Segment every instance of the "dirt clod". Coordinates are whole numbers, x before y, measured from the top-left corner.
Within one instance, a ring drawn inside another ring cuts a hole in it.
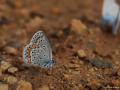
[[[80,58],[83,58],[87,56],[86,52],[83,50],[78,50],[77,53]]]
[[[5,61],[1,61],[0,68],[2,71],[2,72],[6,71],[10,66],[11,68],[11,64],[10,63]]]
[[[10,67],[8,70],[8,72],[13,74],[18,71],[18,68],[14,67]]]
[[[8,85],[9,84],[1,84],[0,82],[0,90],[9,90]]]
[[[5,79],[3,80],[9,84],[14,84],[18,81],[16,77],[12,76],[6,76],[3,78]]]
[[[18,52],[16,48],[9,46],[5,47],[4,49],[8,54],[17,55],[17,51]]]
[[[32,84],[26,81],[20,80],[18,83],[18,85],[16,89],[17,90],[34,90],[32,88]]]
[[[36,90],[50,90],[48,86],[46,85],[44,85],[39,88]]]
[[[86,32],[87,27],[85,27],[87,26],[80,21],[81,20],[73,19],[71,22],[71,30],[79,34],[83,34],[81,33]]]

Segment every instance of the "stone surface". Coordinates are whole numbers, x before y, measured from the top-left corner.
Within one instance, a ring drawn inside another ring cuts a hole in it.
[[[6,76],[3,78],[5,79],[3,80],[9,84],[14,84],[18,81],[16,77],[12,76]]]
[[[98,57],[93,58],[95,59],[90,60],[90,63],[94,66],[98,68],[112,68],[112,62],[111,62],[106,59]]]
[[[8,84],[1,84],[0,82],[0,90],[8,90]]]
[[[88,87],[92,88],[90,89],[93,90],[98,90],[101,86],[101,84],[99,80],[95,79],[96,80],[93,80],[88,83]]]
[[[8,72],[13,74],[18,71],[18,68],[14,67],[10,67],[8,70]]]
[[[76,33],[80,34],[86,31],[87,29],[86,25],[81,22],[80,20],[74,19],[71,21],[71,30],[76,32]]]
[[[2,72],[3,72],[9,68],[10,66],[11,68],[11,64],[10,63],[5,61],[1,61],[1,63],[0,68]]]
[[[44,85],[39,88],[36,90],[50,90],[48,86],[46,85]]]
[[[8,54],[17,55],[17,49],[13,47],[9,46],[5,47],[4,49]]]
[[[77,53],[80,58],[83,58],[87,56],[86,52],[83,50],[78,50]]]
[[[17,90],[34,90],[32,88],[32,84],[26,81],[20,80],[18,83],[18,85],[16,89]]]

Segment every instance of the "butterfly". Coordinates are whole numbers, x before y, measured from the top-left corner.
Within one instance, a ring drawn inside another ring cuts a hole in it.
[[[118,4],[117,4],[115,0],[104,0],[103,6],[102,17],[102,24],[107,26],[111,26],[112,28],[112,32],[115,36],[117,34],[120,22],[120,8]]]
[[[52,57],[52,52],[49,42],[47,38],[43,32],[44,31],[39,31],[35,33],[32,38],[29,44],[24,47],[23,52],[23,62],[28,65],[37,66],[43,68],[51,68],[53,66],[54,62],[53,58]]]

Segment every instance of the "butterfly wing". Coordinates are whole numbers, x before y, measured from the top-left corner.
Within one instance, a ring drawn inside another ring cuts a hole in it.
[[[35,33],[32,38],[29,44],[24,48],[23,52],[23,56],[24,62],[28,64],[28,63],[34,66],[39,66],[45,68],[43,67],[47,67],[48,68],[53,66],[52,53],[52,51],[49,43],[47,38],[42,31],[39,31]]]
[[[114,24],[115,21],[118,13],[119,11],[119,7],[117,3],[116,4],[115,0],[104,0],[103,8],[102,17],[103,21],[102,19],[103,23],[108,22],[106,23]]]
[[[37,34],[36,32],[32,38],[30,43],[32,43],[32,45],[35,45],[35,49],[32,49],[30,57],[31,56],[32,56],[31,59],[32,60],[33,60],[37,61],[38,65],[46,67],[51,67],[52,65],[52,61],[53,63],[52,58],[52,51],[48,40],[44,33],[42,31],[38,31]],[[33,58],[37,57],[36,58],[36,59]]]
[[[32,48],[32,45],[30,44],[28,45],[26,45],[23,50],[23,62],[27,64],[30,63],[30,52]]]
[[[40,48],[44,49],[45,53],[48,58],[48,59],[52,60],[52,51],[48,40],[44,33],[42,31],[38,31],[37,34],[36,32],[32,38],[30,43],[34,43],[32,44],[36,45],[36,48]]]
[[[27,63],[28,54],[27,51],[27,46],[25,46],[23,50],[23,59],[24,61],[22,62]]]
[[[119,8],[119,12],[115,22],[113,25],[113,27],[112,31],[114,35],[116,35],[120,24],[120,10]]]
[[[46,54],[46,51],[42,48],[34,48],[36,49],[32,49],[31,53],[30,51],[31,61],[32,65],[36,66],[45,67],[52,67],[53,62],[52,64],[52,62]]]

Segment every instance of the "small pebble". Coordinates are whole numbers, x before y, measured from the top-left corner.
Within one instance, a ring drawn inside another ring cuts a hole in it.
[[[46,85],[44,85],[39,88],[36,90],[50,90],[48,86]]]
[[[90,89],[93,90],[97,90],[102,86],[99,80],[95,79],[96,80],[93,80],[88,83],[88,87],[92,88]]]
[[[10,63],[5,61],[1,61],[1,63],[0,68],[2,72],[6,71],[10,66],[11,68],[11,64]]]
[[[80,58],[83,58],[87,56],[85,51],[83,50],[78,50],[77,53]]]
[[[31,83],[26,81],[20,80],[18,83],[17,89],[15,90],[34,90],[32,88],[32,84]]]
[[[5,47],[4,49],[8,54],[17,55],[17,49],[13,47],[9,46]]]
[[[103,58],[95,57],[94,59],[90,60],[90,62],[92,65],[97,67],[98,68],[112,68],[112,62],[108,61],[108,60]]]
[[[8,90],[8,84],[4,84],[0,83],[0,90]]]
[[[80,34],[86,31],[87,29],[86,25],[81,22],[80,20],[74,19],[71,21],[71,30],[76,32],[76,33]]]
[[[10,67],[8,70],[8,72],[13,74],[18,71],[18,68],[14,67]]]
[[[4,81],[5,81],[9,84],[14,84],[18,81],[16,77],[12,76],[6,76],[4,77]]]

